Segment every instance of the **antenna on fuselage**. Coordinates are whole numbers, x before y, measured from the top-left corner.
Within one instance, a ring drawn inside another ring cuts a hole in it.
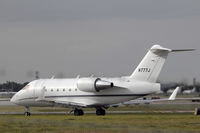
[[[80,77],[80,75],[76,75],[78,76],[75,78],[79,79]]]
[[[35,74],[35,79],[39,79],[39,71],[36,71]]]

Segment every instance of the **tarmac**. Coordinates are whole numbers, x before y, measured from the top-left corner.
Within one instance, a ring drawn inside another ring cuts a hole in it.
[[[194,113],[194,110],[186,111],[182,111],[179,110],[175,111],[106,111],[106,114],[136,114],[151,113],[169,113],[167,114],[172,113]],[[31,112],[32,115],[69,115],[74,113],[62,112]],[[22,115],[25,113],[23,112],[0,112],[0,115]],[[94,114],[97,112],[93,111],[84,111],[84,114]]]
[[[9,101],[0,101],[0,106],[17,106]]]
[[[188,104],[190,105],[193,104],[199,104],[200,106],[200,102],[196,102],[182,101],[171,101],[169,102],[161,102],[149,103],[152,104],[178,104],[176,105],[181,104],[186,104],[184,105]],[[9,101],[5,99],[6,100],[0,100],[0,106],[17,106],[13,103],[12,103]]]
[[[165,110],[167,111],[106,111],[107,114],[133,114],[150,113],[194,113],[194,110],[179,110],[171,111]],[[31,112],[31,114],[36,115],[68,115],[71,113],[65,112]],[[150,103],[153,104],[200,104],[198,101],[198,103],[194,102],[186,102],[188,103],[182,102],[177,101],[170,103]],[[0,103],[0,107],[3,106],[18,106],[14,104],[9,101],[3,100],[1,100]],[[0,112],[0,115],[22,115],[25,113],[23,112]],[[93,111],[84,111],[85,114],[94,114],[97,112]]]

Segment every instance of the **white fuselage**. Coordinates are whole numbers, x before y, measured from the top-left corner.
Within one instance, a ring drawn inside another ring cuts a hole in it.
[[[19,105],[31,107],[29,106],[57,106],[53,103],[48,103],[40,101],[35,100],[38,99],[41,93],[42,88],[45,88],[45,93],[44,95],[45,99],[52,100],[56,101],[56,100],[82,104],[87,106],[88,107],[107,106],[131,100],[160,91],[160,84],[134,80],[129,78],[123,77],[121,78],[100,78],[103,80],[109,81],[113,83],[114,87],[99,91],[100,92],[88,92],[82,91],[77,87],[77,83],[79,78],[69,79],[44,79],[36,80],[31,82],[24,88],[17,93],[11,100],[13,102]]]

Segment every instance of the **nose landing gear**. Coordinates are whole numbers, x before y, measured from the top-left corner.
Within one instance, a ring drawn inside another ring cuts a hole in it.
[[[32,114],[29,112],[25,112],[24,115],[26,116],[30,116]]]
[[[30,110],[30,108],[29,107],[25,107],[26,109],[26,110],[24,114],[26,116],[30,116],[31,115]]]

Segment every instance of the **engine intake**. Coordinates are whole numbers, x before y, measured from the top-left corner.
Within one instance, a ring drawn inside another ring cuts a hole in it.
[[[80,78],[77,83],[77,86],[79,90],[89,92],[99,92],[100,90],[109,89],[107,88],[111,88],[115,85],[113,83],[108,81],[102,80],[99,78]]]

